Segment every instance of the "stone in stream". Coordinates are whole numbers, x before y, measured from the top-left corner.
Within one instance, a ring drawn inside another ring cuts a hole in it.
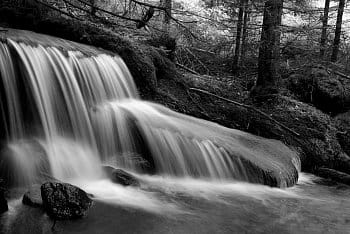
[[[108,177],[115,183],[122,184],[120,185],[127,186],[139,186],[140,184],[138,180],[131,174],[121,169],[116,168],[109,166],[104,166],[104,169]]]
[[[24,194],[22,201],[23,204],[34,207],[42,207],[43,203],[41,195],[41,186],[37,184],[31,186],[28,191]]]
[[[60,220],[65,219],[75,219],[80,218],[87,215],[89,209],[92,205],[93,201],[89,197],[87,193],[81,189],[68,183],[48,182],[41,185],[41,194],[43,202],[43,206],[45,210],[50,217],[54,219]]]

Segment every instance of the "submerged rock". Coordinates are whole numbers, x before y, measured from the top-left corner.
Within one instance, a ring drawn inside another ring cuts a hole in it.
[[[138,180],[131,174],[121,169],[114,168],[110,166],[104,166],[104,169],[108,177],[115,183],[122,184],[120,185],[127,186],[139,186],[140,184]]]
[[[81,189],[77,187],[67,183],[48,182],[41,185],[41,194],[44,208],[47,213],[51,218],[58,219],[73,219],[80,218],[86,215],[93,202],[89,197],[86,192]]]
[[[41,195],[41,186],[37,184],[32,186],[31,186],[29,190],[24,194],[22,201],[23,204],[34,207],[42,207],[43,203]]]

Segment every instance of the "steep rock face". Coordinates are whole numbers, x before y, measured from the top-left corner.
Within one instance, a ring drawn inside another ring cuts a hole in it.
[[[56,219],[73,219],[80,218],[86,215],[93,202],[84,191],[77,187],[70,184],[64,183],[50,182],[46,182],[41,187],[41,193],[43,204],[45,210],[51,218]]]

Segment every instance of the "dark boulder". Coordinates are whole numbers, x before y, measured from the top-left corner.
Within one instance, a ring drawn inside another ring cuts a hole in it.
[[[312,72],[311,77],[314,81],[314,98],[313,102],[315,106],[322,110],[329,112],[335,112],[335,113],[346,110],[350,107],[350,82],[345,82],[339,77],[335,75],[327,73],[326,71],[319,69],[313,69]]]
[[[34,207],[42,207],[43,203],[41,195],[41,186],[37,184],[32,186],[31,186],[29,190],[24,194],[22,201],[23,204]]]
[[[330,179],[337,182],[345,184],[350,185],[350,175],[339,171],[327,168],[321,167],[316,170],[315,173],[316,174],[324,178]]]
[[[124,186],[139,186],[140,184],[138,180],[131,174],[121,169],[114,168],[110,166],[104,166],[104,169],[108,177],[115,183],[120,184]]]
[[[350,155],[350,111],[336,116],[334,119],[335,124],[338,131],[337,132],[337,137],[340,144],[344,152]]]
[[[48,182],[41,185],[41,194],[44,208],[47,213],[51,218],[56,219],[73,219],[80,218],[86,215],[93,202],[89,197],[86,192],[81,189],[77,187],[67,183]]]
[[[0,214],[6,212],[8,210],[8,206],[7,201],[5,197],[5,189],[4,189],[0,187]]]
[[[323,68],[312,67],[308,67],[308,68],[296,74],[291,75],[288,79],[288,87],[301,101],[311,103],[315,105],[319,109],[325,112],[338,113],[346,111],[350,109],[350,80],[344,78],[334,73]]]

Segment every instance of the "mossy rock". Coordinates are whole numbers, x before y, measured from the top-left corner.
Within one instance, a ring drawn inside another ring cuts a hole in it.
[[[310,103],[319,109],[325,112],[334,114],[346,111],[350,109],[350,80],[346,79],[323,68],[313,67],[307,67],[301,71],[290,76],[287,80],[287,86],[299,99],[304,102]]]
[[[92,206],[93,202],[89,197],[87,193],[81,189],[77,187],[67,183],[48,182],[41,185],[41,195],[44,209],[50,217],[56,220],[73,219],[81,218],[87,215],[89,208]]]
[[[293,135],[284,129],[279,129],[280,133],[275,135],[281,135],[281,130],[285,142],[290,145],[301,147],[304,153],[304,158],[302,158],[303,167],[311,170],[316,167],[325,166],[330,168],[342,170],[346,172],[350,172],[350,164],[346,161],[346,156],[342,156],[344,153],[337,139],[337,130],[330,116],[307,104],[287,97],[280,96],[263,103],[260,108],[277,120],[292,129],[299,134],[299,137]],[[267,123],[267,129],[270,125],[270,130],[268,132],[278,131],[277,126],[274,127]],[[341,166],[339,160],[344,164]]]
[[[337,132],[337,137],[340,144],[344,152],[350,155],[350,111],[347,112],[339,115],[337,115],[334,119],[334,121],[338,131]]]

